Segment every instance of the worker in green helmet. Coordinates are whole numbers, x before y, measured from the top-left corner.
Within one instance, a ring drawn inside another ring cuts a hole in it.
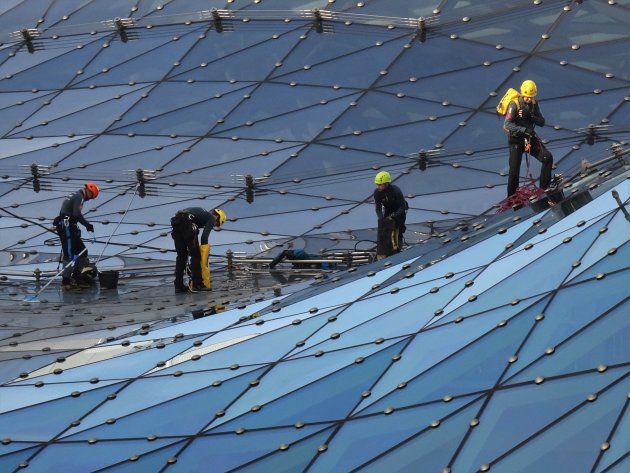
[[[408,205],[399,187],[391,183],[391,176],[389,172],[385,171],[381,171],[375,177],[376,188],[373,195],[378,222],[377,253],[377,258],[379,260],[398,252],[402,249],[403,239],[403,235],[406,229],[405,222]]]

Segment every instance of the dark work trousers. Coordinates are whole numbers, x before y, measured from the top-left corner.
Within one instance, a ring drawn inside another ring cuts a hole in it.
[[[192,221],[187,214],[177,213],[171,220],[172,231],[171,235],[174,241],[176,253],[175,279],[174,282],[175,288],[184,288],[183,278],[189,256],[190,258],[190,267],[193,286],[200,286],[202,281],[201,276],[201,257],[198,239],[198,228]]]
[[[56,231],[59,236],[62,248],[64,269],[62,273],[63,280],[67,281],[72,275],[77,281],[80,277],[83,269],[87,263],[88,259],[88,254],[85,246],[81,238],[81,232],[76,222],[66,219],[57,218]],[[69,263],[76,258],[74,265],[69,265]]]
[[[394,254],[400,252],[402,245],[403,237],[401,229],[394,219],[383,218],[379,220],[377,234],[377,258],[380,259]]]
[[[507,191],[508,197],[515,193],[519,185],[519,180],[522,157],[525,150],[525,143],[524,139],[516,138],[510,138],[509,145],[509,171]],[[546,190],[550,185],[553,160],[552,155],[537,136],[531,139],[531,149],[529,153],[541,163],[540,180],[540,188]]]

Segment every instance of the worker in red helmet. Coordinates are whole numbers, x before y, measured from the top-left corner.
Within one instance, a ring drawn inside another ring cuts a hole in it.
[[[64,289],[68,289],[87,286],[81,278],[82,272],[88,262],[88,255],[87,250],[81,238],[81,232],[77,223],[82,224],[89,233],[94,231],[93,225],[86,220],[82,213],[83,203],[88,200],[94,199],[101,193],[98,185],[92,182],[88,182],[80,189],[66,197],[63,202],[58,216],[52,221],[60,238],[62,249],[64,269],[62,273],[62,285]]]

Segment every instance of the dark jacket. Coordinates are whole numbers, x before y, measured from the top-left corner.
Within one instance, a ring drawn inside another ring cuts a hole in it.
[[[545,125],[545,120],[540,110],[539,103],[535,100],[530,104],[525,103],[522,97],[518,98],[519,105],[513,102],[511,102],[506,113],[504,123],[504,129],[508,132],[510,141],[522,141],[526,135],[534,135],[535,126],[541,127]],[[523,110],[523,117],[518,117],[519,109]]]
[[[90,200],[85,194],[84,189],[80,189],[65,198],[61,206],[59,215],[63,218],[69,218],[74,223],[79,222],[87,228],[92,227],[82,214],[82,208],[85,200]]]
[[[215,225],[215,217],[212,210],[208,210],[198,207],[192,207],[180,210],[176,213],[181,214],[186,214],[191,216],[191,221],[198,227],[203,229],[200,241],[201,244],[207,244],[210,232]]]
[[[404,225],[406,218],[406,211],[408,207],[407,203],[400,188],[390,183],[383,191],[375,190],[373,196],[375,203],[376,214],[379,220],[390,216],[393,219],[400,225]]]

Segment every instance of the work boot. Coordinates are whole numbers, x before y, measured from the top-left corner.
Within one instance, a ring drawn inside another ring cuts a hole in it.
[[[188,292],[188,288],[182,285],[183,286],[175,286],[175,292],[176,294],[181,293],[186,293]]]
[[[211,290],[211,288],[207,288],[200,284],[194,284],[190,286],[189,287],[189,292],[193,293],[202,292],[206,292]]]
[[[71,290],[78,289],[78,287],[76,283],[72,278],[64,277],[62,279],[62,289],[67,290]]]

